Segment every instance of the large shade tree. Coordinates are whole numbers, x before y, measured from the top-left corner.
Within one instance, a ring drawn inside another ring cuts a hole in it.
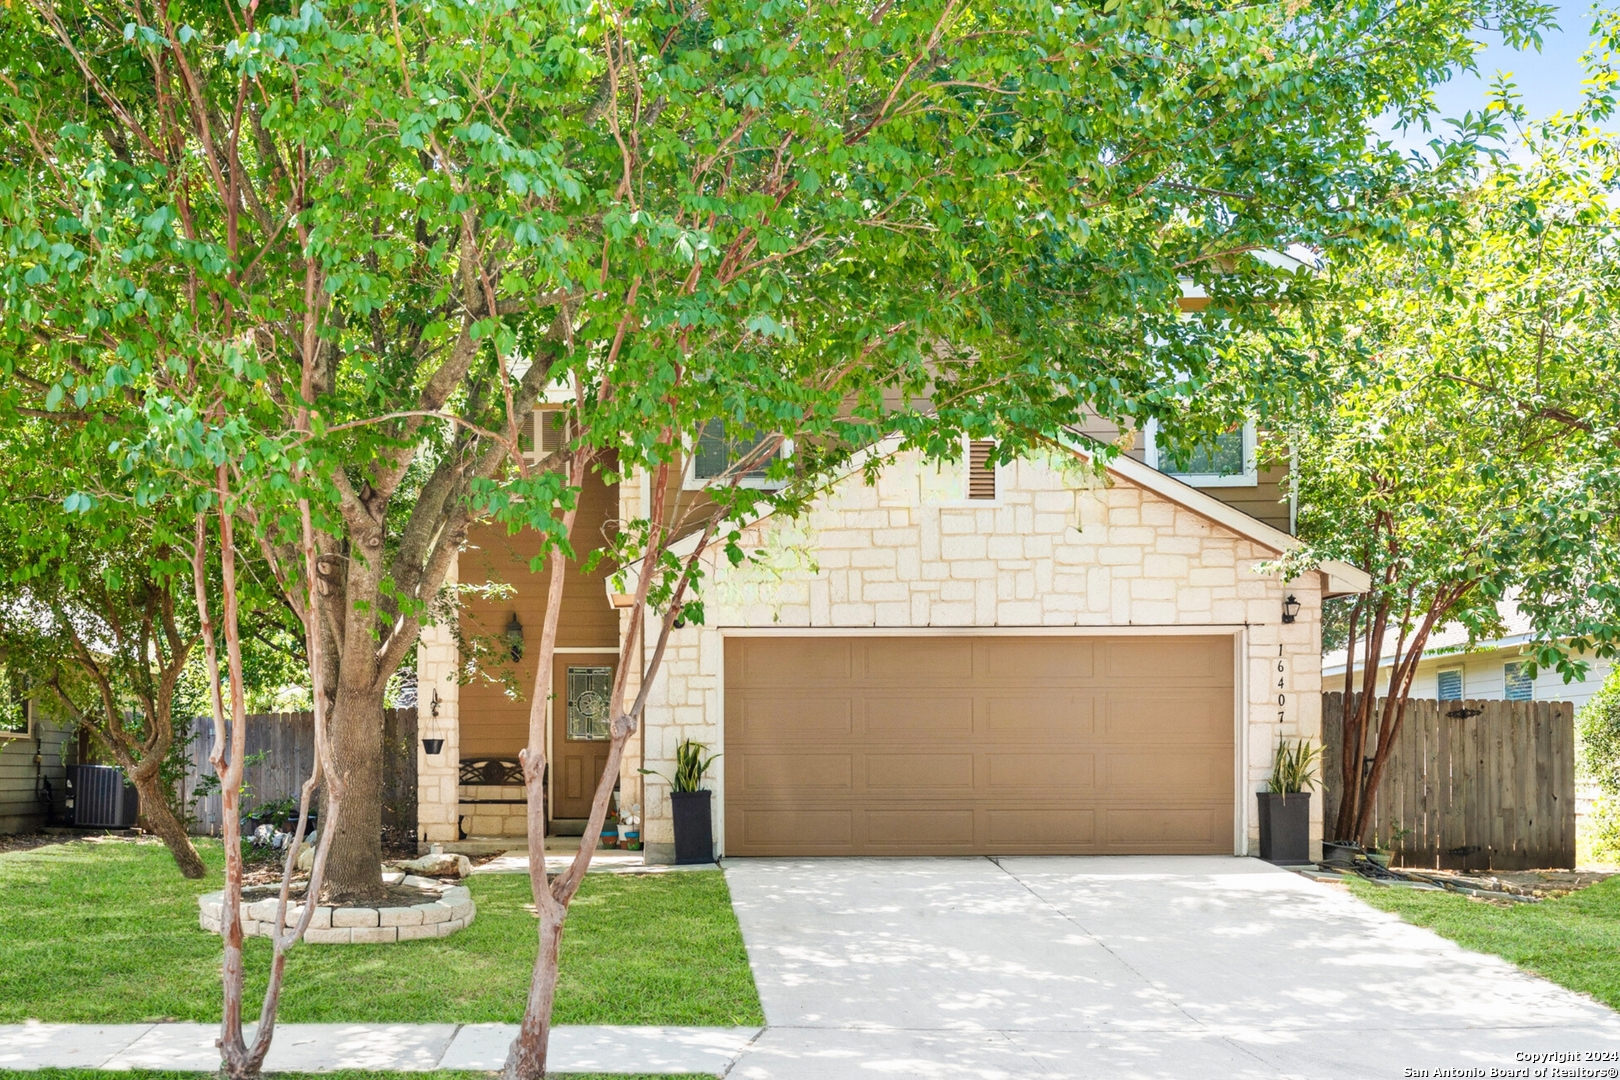
[[[1213,346],[1201,330],[1177,320],[1178,278],[1213,278],[1225,328],[1266,321],[1274,280],[1234,269],[1241,254],[1298,240],[1331,249],[1369,235],[1416,206],[1411,163],[1366,149],[1370,116],[1419,113],[1446,66],[1470,62],[1469,30],[1492,21],[1520,40],[1548,9],[1506,0],[1272,4],[978,5],[955,0],[797,5],[754,0],[692,5],[545,2],[340,4],[22,0],[1,10],[5,363],[34,382],[43,412],[109,393],[148,395],[154,419],[214,414],[229,391],[254,390],[253,428],[278,438],[305,405],[314,410],[309,444],[334,757],[351,793],[332,855],[331,887],[343,897],[379,895],[379,771],[383,689],[410,648],[478,504],[474,488],[508,471],[527,409],[558,366],[606,350],[652,376],[612,382],[626,412],[634,385],[666,386],[696,353],[729,343],[829,347],[829,363],[888,364],[893,388],[925,384],[923,343],[951,342],[954,367],[932,356],[943,417],[1040,431],[1085,404],[1107,415],[1150,415],[1206,377]],[[290,520],[251,510],[253,533],[270,558],[299,564]],[[634,464],[667,427],[614,421],[610,442]],[[938,450],[946,444],[918,414],[910,435]]]
[[[1377,790],[1401,729],[1416,669],[1435,631],[1453,623],[1479,638],[1499,631],[1498,602],[1511,598],[1535,627],[1531,662],[1575,676],[1592,655],[1612,655],[1620,641],[1620,301],[1620,143],[1604,129],[1613,74],[1601,49],[1593,58],[1593,88],[1580,110],[1532,125],[1506,92],[1492,110],[1517,130],[1523,152],[1489,162],[1462,201],[1460,222],[1402,248],[1372,247],[1335,267],[1331,290],[1335,300],[1313,329],[1334,378],[1330,405],[1288,433],[1299,453],[1300,527],[1314,557],[1341,558],[1369,572],[1374,588],[1347,605],[1343,797],[1329,834],[1348,840],[1368,840]],[[1620,25],[1611,14],[1601,24],[1611,49]]]

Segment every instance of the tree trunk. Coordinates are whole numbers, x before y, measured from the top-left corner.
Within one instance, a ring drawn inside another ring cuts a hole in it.
[[[206,869],[192,841],[170,809],[164,797],[164,791],[154,769],[149,775],[138,768],[130,778],[139,795],[140,811],[147,824],[163,841],[172,854],[183,877],[196,880],[205,877]]]
[[[327,896],[334,900],[350,902],[374,902],[386,896],[382,880],[381,809],[384,691],[380,685],[354,686],[341,682],[330,720],[333,769],[346,780],[342,817],[334,833],[327,871]]]
[[[537,905],[540,914],[539,951],[533,970],[527,1004],[519,1034],[511,1045],[503,1073],[503,1080],[541,1080],[545,1075],[553,1005],[558,977],[561,936],[567,908],[543,903]]]

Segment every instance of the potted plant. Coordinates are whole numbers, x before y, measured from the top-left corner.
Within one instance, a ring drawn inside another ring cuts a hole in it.
[[[633,805],[626,810],[621,810],[619,817],[619,846],[626,850],[640,850],[639,828],[641,807],[639,803]]]
[[[1365,855],[1368,860],[1383,868],[1387,869],[1391,861],[1394,851],[1405,837],[1411,834],[1411,829],[1392,826],[1390,840],[1388,849],[1382,848],[1377,844],[1376,839],[1366,850]]]
[[[1315,784],[1320,750],[1301,739],[1292,744],[1286,739],[1280,741],[1274,755],[1273,768],[1267,791],[1258,793],[1261,858],[1272,863],[1297,864],[1309,862],[1309,816],[1310,794],[1307,789]]]
[[[709,863],[715,861],[712,828],[712,792],[700,788],[704,775],[720,755],[703,756],[707,746],[687,738],[677,748],[675,773],[670,777],[664,777],[671,787],[671,799],[675,838],[675,864],[680,865]],[[662,775],[644,768],[641,772]]]

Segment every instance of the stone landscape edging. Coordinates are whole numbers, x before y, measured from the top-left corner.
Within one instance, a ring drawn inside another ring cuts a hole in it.
[[[473,923],[477,909],[466,886],[446,886],[436,880],[406,875],[401,884],[442,892],[438,899],[408,906],[368,906],[318,905],[302,939],[312,944],[380,944],[446,937]],[[249,937],[270,937],[279,900],[275,896],[254,901],[242,900],[240,907],[243,935]],[[204,931],[222,933],[223,889],[199,896],[199,924]],[[286,926],[294,926],[302,914],[303,906],[290,900],[283,920]]]

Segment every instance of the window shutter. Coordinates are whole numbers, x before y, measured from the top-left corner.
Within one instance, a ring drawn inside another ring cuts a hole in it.
[[[995,444],[988,440],[976,440],[969,443],[968,456],[968,498],[974,499],[992,500],[996,498],[996,485],[995,468],[991,458]]]

